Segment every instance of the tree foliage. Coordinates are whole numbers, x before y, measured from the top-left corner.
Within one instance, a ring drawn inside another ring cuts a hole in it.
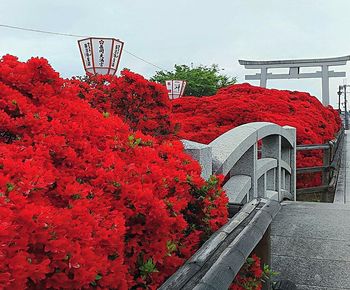
[[[175,65],[173,72],[163,71],[157,71],[155,75],[150,80],[163,83],[167,80],[183,80],[187,81],[186,89],[185,90],[184,95],[189,96],[206,96],[213,95],[221,88],[235,83],[237,78],[228,76],[220,74],[221,70],[215,63],[209,67],[201,65],[197,67],[191,68],[186,65]]]

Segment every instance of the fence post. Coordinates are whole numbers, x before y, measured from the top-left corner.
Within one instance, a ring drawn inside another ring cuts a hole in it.
[[[324,150],[323,159],[323,166],[328,166],[322,172],[322,185],[324,185],[329,186],[330,178],[330,167],[332,148],[332,143],[330,142],[328,142],[328,148]],[[322,196],[321,200],[324,202],[327,202],[328,196],[328,188],[322,192]]]

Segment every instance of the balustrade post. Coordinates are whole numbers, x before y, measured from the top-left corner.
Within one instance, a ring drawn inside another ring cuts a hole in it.
[[[278,192],[278,199],[280,200],[282,199],[281,194],[281,166],[280,162],[281,158],[281,136],[279,135],[272,135],[265,137],[262,141],[262,158],[273,158],[277,160],[277,167],[275,171],[274,169],[274,177],[273,179],[271,174],[267,174],[267,179],[266,181],[267,185],[267,189],[273,190]],[[274,188],[271,188],[272,183]]]
[[[330,142],[328,143],[329,147],[323,151],[323,166],[324,166],[328,167],[326,168],[322,171],[322,185],[329,186],[330,178],[330,168],[332,149],[332,143]],[[322,196],[321,199],[323,202],[327,202],[328,196],[328,189],[327,189],[322,192]]]
[[[284,156],[284,152],[282,155],[282,159],[289,164],[291,168],[290,183],[290,192],[293,196],[294,197],[294,201],[296,201],[296,128],[289,126],[284,126],[283,129],[289,133],[293,142],[292,147],[288,146],[286,147],[288,148],[282,148],[282,151],[287,150],[288,154],[287,156]]]
[[[230,171],[230,176],[242,174],[242,175],[246,175],[251,177],[251,187],[249,193],[249,199],[248,201],[253,199],[253,198],[257,197],[257,178],[256,174],[257,158],[257,144],[255,143],[251,148],[246,151],[243,155],[236,163]]]
[[[253,251],[260,259],[261,263],[261,267],[263,267],[263,265],[267,265],[271,266],[271,226],[269,226],[266,231],[262,238],[256,247]],[[270,290],[271,288],[271,281],[267,281],[267,282],[263,284],[263,290]]]
[[[192,157],[200,163],[202,169],[201,176],[203,178],[206,180],[212,175],[212,150],[210,146],[203,144],[187,140],[182,140],[182,142],[184,146],[185,152],[189,154]]]

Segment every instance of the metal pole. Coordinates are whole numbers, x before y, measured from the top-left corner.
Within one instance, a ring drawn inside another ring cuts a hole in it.
[[[344,85],[344,99],[345,115],[345,129],[348,130],[349,128],[348,114],[347,105],[347,94],[346,96],[347,85]]]
[[[340,104],[341,100],[341,94],[342,94],[341,90],[341,86],[340,85],[337,93],[338,95],[338,111],[340,115],[341,113],[341,102]]]

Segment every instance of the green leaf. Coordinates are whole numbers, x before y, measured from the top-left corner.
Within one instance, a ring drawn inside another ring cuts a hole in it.
[[[141,144],[142,145],[144,145],[141,138],[137,138],[136,140],[134,135],[132,135],[128,136],[128,138],[130,147],[134,148],[135,147]]]
[[[76,181],[80,184],[84,184],[85,183],[83,179],[78,177],[77,179],[76,177]]]
[[[122,185],[118,182],[114,181],[112,182],[113,186],[118,187],[119,187]]]
[[[254,261],[254,259],[249,257],[250,258],[246,258],[248,259],[246,260],[248,264],[252,264]]]
[[[108,255],[108,259],[112,261],[113,261],[118,258],[118,254],[117,253],[113,253],[115,254]]]
[[[74,200],[76,200],[81,199],[81,195],[79,194],[74,194],[70,197]]]
[[[177,250],[177,246],[174,242],[170,241],[167,241],[167,246],[168,254],[172,255],[170,254],[174,252]]]
[[[152,273],[159,272],[156,267],[157,266],[153,263],[153,259],[151,258],[144,263],[144,264],[139,267],[140,272],[141,270],[141,275],[143,276],[147,276],[151,274]]]
[[[10,192],[16,187],[11,183],[7,183],[6,185],[7,187],[7,191]]]

